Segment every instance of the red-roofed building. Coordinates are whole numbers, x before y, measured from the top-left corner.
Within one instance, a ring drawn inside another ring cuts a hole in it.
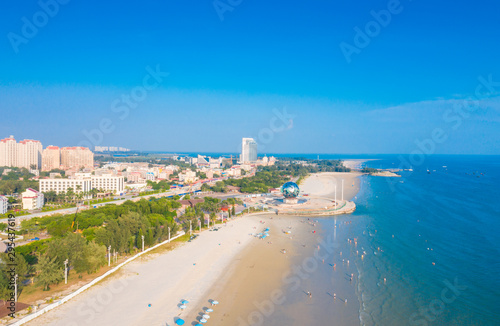
[[[42,153],[42,171],[50,171],[54,169],[59,169],[61,164],[61,157],[60,148],[57,146],[53,146],[51,145],[44,149]]]
[[[22,197],[23,209],[30,210],[41,209],[44,205],[44,197],[43,193],[37,191],[31,188],[27,188],[25,192],[22,193]]]
[[[82,168],[88,169],[92,170],[94,166],[94,155],[92,151],[88,148],[82,147],[62,147],[61,150],[61,165],[63,169],[74,169],[78,170]]]
[[[0,166],[7,166],[31,169],[34,166],[34,169],[39,169],[41,165],[41,161],[42,145],[40,141],[27,139],[17,143],[13,136],[9,136],[11,137],[0,140]]]

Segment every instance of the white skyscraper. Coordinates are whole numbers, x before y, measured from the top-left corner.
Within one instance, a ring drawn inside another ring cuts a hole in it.
[[[247,162],[253,162],[257,161],[257,144],[253,138],[243,138],[242,141],[242,150],[241,154],[240,161],[244,163]]]

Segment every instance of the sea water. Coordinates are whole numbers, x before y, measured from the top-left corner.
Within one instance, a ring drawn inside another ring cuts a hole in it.
[[[319,253],[326,254],[325,262],[313,256],[296,258],[294,262],[303,272],[296,288],[291,282],[283,287],[287,300],[266,319],[264,325],[493,325],[500,325],[500,156],[429,156],[417,166],[402,165],[401,161],[410,162],[409,157],[391,156],[379,156],[379,160],[366,162],[366,166],[378,168],[403,168],[413,170],[399,171],[400,177],[379,177],[365,175],[361,177],[361,190],[354,199],[357,209],[353,214],[309,219],[320,222],[322,231],[321,237],[333,239],[334,249],[328,254],[322,246]],[[312,292],[312,298],[308,297],[307,292]]]
[[[500,311],[500,158],[489,156],[429,156],[421,166],[411,166],[412,171],[401,171],[402,178],[363,176],[361,190],[356,199],[357,209],[352,217],[358,220],[363,231],[358,236],[357,247],[366,252],[362,259],[356,258],[359,282],[356,289],[360,305],[360,324],[365,325],[500,325]],[[397,168],[402,159],[396,157],[367,162],[368,166],[379,168]]]

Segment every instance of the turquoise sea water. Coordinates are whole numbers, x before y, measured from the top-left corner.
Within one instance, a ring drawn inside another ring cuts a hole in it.
[[[401,171],[402,178],[361,176],[361,189],[355,199],[358,208],[353,214],[322,218],[310,218],[322,224],[322,237],[334,239],[335,246],[324,262],[311,256],[298,257],[294,263],[306,271],[297,286],[292,281],[283,283],[287,300],[266,320],[265,325],[465,325],[500,325],[500,157],[486,156],[430,156],[419,166],[413,166],[413,171]],[[400,161],[399,157],[386,155],[377,160],[366,162],[368,166],[379,168],[398,168]],[[315,295],[311,298],[306,295],[309,291]],[[326,253],[323,246],[320,252]]]
[[[357,292],[361,305],[360,316],[361,324],[372,325],[500,325],[500,161],[498,157],[478,156],[431,156],[421,166],[413,167],[413,171],[402,171],[402,178],[363,177],[361,191],[355,200],[358,209],[352,217],[358,220],[359,231],[363,230],[357,245],[367,252],[363,259],[356,259],[358,274]],[[395,157],[366,163],[371,167],[384,168],[398,167],[400,160]]]

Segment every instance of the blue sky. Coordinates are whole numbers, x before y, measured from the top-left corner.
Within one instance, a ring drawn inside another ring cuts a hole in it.
[[[427,0],[399,1],[330,1],[320,0],[288,2],[267,0],[225,0],[215,1],[144,1],[132,3],[65,0],[33,2],[6,0],[0,4],[0,123],[0,138],[14,134],[17,139],[32,138],[41,140],[44,145],[114,145],[144,150],[237,152],[241,137],[256,137],[261,152],[346,153],[412,153],[438,129],[445,133],[446,141],[436,142],[432,153],[483,154],[500,154],[500,44],[500,4],[496,1],[433,1]],[[144,93],[134,93],[139,100],[128,104],[125,117],[121,95],[131,96],[155,68],[161,71],[160,81]],[[343,52],[347,48],[355,51],[346,57]],[[462,109],[472,102],[475,109]]]

